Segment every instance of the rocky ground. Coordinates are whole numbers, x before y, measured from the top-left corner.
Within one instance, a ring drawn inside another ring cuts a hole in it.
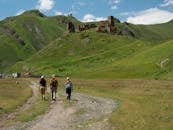
[[[115,129],[109,124],[108,119],[109,115],[117,106],[116,102],[110,99],[106,99],[104,98],[91,96],[78,93],[72,93],[72,100],[70,101],[65,100],[65,96],[64,92],[58,92],[58,97],[56,101],[52,101],[51,104],[50,110],[43,115],[39,116],[36,120],[29,122],[25,123],[21,123],[8,127],[8,128],[2,125],[4,123],[0,123],[1,129],[4,130],[19,130],[23,129],[28,130],[111,130]],[[31,84],[31,88],[33,89],[34,95],[39,94],[38,93],[37,85],[36,83],[32,81]],[[28,104],[29,104],[34,101],[34,96],[30,99],[29,99],[26,105],[25,105],[21,107],[27,108]]]

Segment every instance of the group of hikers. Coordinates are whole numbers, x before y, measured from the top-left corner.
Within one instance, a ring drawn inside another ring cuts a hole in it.
[[[56,101],[56,95],[59,84],[58,80],[54,74],[53,74],[51,79],[50,82],[51,97],[53,101]],[[44,76],[42,75],[39,82],[40,86],[40,89],[42,100],[45,100],[45,93],[47,89],[47,82]],[[69,77],[68,78],[67,76],[66,81],[64,85],[66,90],[67,98],[67,100],[70,100],[71,98],[72,87],[73,87],[72,83]]]

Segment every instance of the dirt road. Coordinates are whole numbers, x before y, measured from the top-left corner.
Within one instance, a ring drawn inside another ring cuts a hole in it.
[[[65,99],[65,95],[62,91],[57,94],[58,96],[57,101],[53,101],[50,109],[46,114],[39,116],[36,120],[26,123],[14,126],[8,128],[4,128],[4,130],[17,130],[21,129],[32,130],[110,130],[115,129],[109,124],[108,119],[109,114],[117,107],[117,106],[116,102],[112,100],[99,97],[95,97],[87,95],[76,93],[72,93],[72,99],[70,102]],[[38,89],[34,89],[37,87],[37,84],[32,82],[32,87],[33,91],[37,91]],[[37,94],[37,92],[33,93]]]

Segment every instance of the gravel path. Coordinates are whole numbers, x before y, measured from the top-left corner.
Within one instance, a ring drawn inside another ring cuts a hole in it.
[[[45,114],[38,117],[36,120],[26,123],[10,127],[11,128],[6,128],[3,130],[18,130],[22,129],[29,130],[112,130],[116,128],[111,127],[108,121],[108,117],[109,115],[117,106],[116,102],[110,99],[106,99],[104,98],[91,96],[77,93],[72,93],[72,99],[70,102],[65,99],[65,95],[64,92],[60,92],[56,95],[58,95],[57,101],[52,102],[50,110]],[[35,88],[31,87],[34,91],[38,91],[35,89],[37,85],[36,84],[32,82],[33,86],[35,86]],[[37,94],[37,92],[34,93]]]

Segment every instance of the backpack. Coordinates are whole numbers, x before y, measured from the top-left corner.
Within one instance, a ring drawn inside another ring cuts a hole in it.
[[[58,81],[54,80],[52,82],[52,87],[57,87],[57,82]]]

